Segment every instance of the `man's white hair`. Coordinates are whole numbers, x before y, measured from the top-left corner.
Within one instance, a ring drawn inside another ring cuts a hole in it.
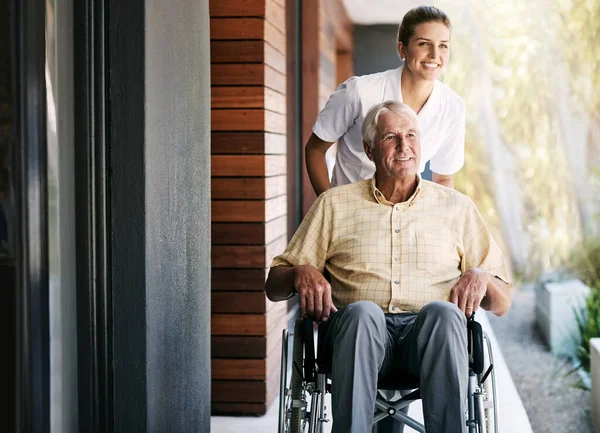
[[[413,109],[407,105],[399,101],[393,100],[389,100],[378,104],[377,104],[370,108],[366,116],[362,126],[362,133],[363,141],[372,149],[378,134],[378,123],[380,115],[384,113],[391,112],[401,115],[407,116],[413,120],[418,131],[419,128],[417,116]]]

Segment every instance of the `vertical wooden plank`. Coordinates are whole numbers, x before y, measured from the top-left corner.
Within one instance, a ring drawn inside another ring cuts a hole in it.
[[[303,195],[303,214],[307,214],[306,213],[316,198],[315,194],[307,174],[306,167],[304,145],[308,140],[312,133],[312,127],[315,121],[319,111],[319,88],[317,83],[319,82],[319,66],[320,62],[319,45],[319,32],[314,29],[316,23],[319,23],[319,12],[320,0],[303,0],[302,5],[302,33],[303,37],[302,44],[302,87],[303,91],[302,98],[302,131],[303,153],[302,161],[303,173],[302,179]]]

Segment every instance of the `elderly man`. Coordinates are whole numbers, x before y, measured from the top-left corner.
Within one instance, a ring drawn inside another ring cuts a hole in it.
[[[468,197],[456,191],[422,179],[419,175],[420,150],[418,122],[414,111],[400,102],[389,101],[372,106],[362,126],[365,153],[376,165],[374,178],[330,189],[320,195],[306,216],[284,253],[274,259],[266,285],[267,296],[275,302],[298,294],[303,315],[313,317],[322,324],[321,335],[332,358],[333,433],[369,432],[372,425],[378,380],[419,379],[423,403],[425,427],[428,433],[463,433],[465,424],[464,405],[466,399],[468,363],[465,319],[480,307],[502,316],[511,305],[510,288],[502,255],[474,204]],[[330,284],[324,276],[326,270],[330,275]]]

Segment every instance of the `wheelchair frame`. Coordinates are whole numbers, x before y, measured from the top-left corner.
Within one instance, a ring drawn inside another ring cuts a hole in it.
[[[312,320],[296,319],[293,334],[284,328],[282,335],[282,351],[280,380],[278,433],[323,433],[323,424],[330,421],[325,411],[325,394],[332,391],[328,375],[319,369],[319,364],[315,356],[315,333]],[[498,433],[498,413],[496,393],[496,379],[490,338],[472,316],[469,320],[469,351],[470,363],[468,385],[465,433]],[[400,411],[415,401],[420,399],[420,393],[418,388],[396,401],[389,401],[377,392],[374,425],[388,417],[393,417],[420,433],[426,433],[424,425]],[[291,365],[289,361],[289,342],[291,336],[293,341]]]

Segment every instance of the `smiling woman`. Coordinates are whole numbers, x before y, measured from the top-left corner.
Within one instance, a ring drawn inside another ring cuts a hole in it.
[[[464,159],[465,108],[463,99],[437,79],[448,64],[450,52],[451,26],[447,14],[432,6],[419,6],[407,12],[398,29],[397,52],[405,64],[398,68],[378,73],[350,78],[339,86],[317,118],[311,136],[306,145],[306,158],[307,170],[315,192],[319,194],[333,186],[355,182],[372,176],[376,167],[364,153],[361,127],[367,112],[373,105],[388,100],[402,101],[416,112],[421,133],[421,143],[422,155],[418,171],[422,173],[428,161],[433,175],[431,180],[449,187],[453,187],[453,175],[462,168]],[[338,144],[336,160],[331,180],[329,178],[324,155],[336,140]]]

